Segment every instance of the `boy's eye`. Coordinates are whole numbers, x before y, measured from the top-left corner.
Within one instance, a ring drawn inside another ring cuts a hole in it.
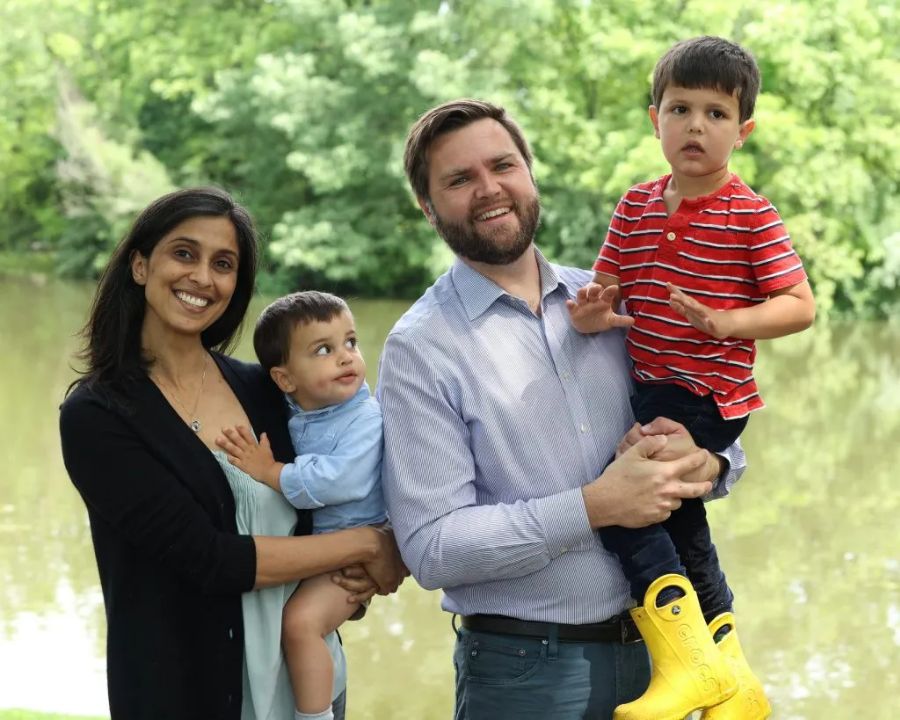
[[[330,354],[331,350],[330,346],[326,345],[318,346],[314,352],[314,355],[321,356],[325,356]]]
[[[672,113],[677,115],[684,114],[687,110],[686,106],[681,105],[677,105],[672,107]]]
[[[352,350],[358,346],[358,340],[355,338],[349,338],[345,341],[345,345],[347,348]]]
[[[725,114],[720,110],[711,110],[710,112],[710,116],[714,119],[721,119],[725,117]]]

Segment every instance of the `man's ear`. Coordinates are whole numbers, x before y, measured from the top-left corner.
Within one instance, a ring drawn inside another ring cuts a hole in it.
[[[288,394],[293,393],[296,389],[296,385],[291,379],[286,369],[282,366],[273,366],[269,372],[272,379],[281,391]]]
[[[430,199],[417,196],[417,201],[420,208],[432,226],[435,224],[433,207],[431,203]]]
[[[660,138],[659,123],[658,110],[656,106],[650,105],[648,109],[648,113],[654,128],[654,133],[656,138]]]
[[[147,279],[147,270],[148,258],[146,258],[138,251],[136,250],[131,253],[130,261],[132,277],[136,284],[143,286],[146,285]]]

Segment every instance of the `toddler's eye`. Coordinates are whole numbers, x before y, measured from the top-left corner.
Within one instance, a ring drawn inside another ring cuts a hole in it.
[[[322,345],[315,349],[314,355],[321,356],[325,356],[330,354],[331,350],[328,345]]]
[[[358,345],[358,340],[355,338],[348,338],[345,342],[345,346],[349,349],[353,349],[357,347]]]

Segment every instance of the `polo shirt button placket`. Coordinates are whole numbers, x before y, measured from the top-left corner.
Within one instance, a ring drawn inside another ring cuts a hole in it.
[[[672,241],[676,240],[677,236],[675,232],[669,231],[666,236],[667,240]]]

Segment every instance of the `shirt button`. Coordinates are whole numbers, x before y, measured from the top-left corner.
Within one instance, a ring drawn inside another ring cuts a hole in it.
[[[227,635],[229,639],[233,639],[234,635],[233,630],[233,628],[229,628],[227,632]]]
[[[582,423],[580,427],[580,431],[585,434],[588,430],[588,428],[586,424]]]
[[[568,550],[568,548],[564,546],[560,550],[561,554],[563,554],[567,552]]]
[[[677,238],[675,233],[671,231],[667,233],[666,237],[669,241],[673,241]]]
[[[571,375],[568,371],[564,371],[562,374],[562,380],[567,381],[571,379]]]

